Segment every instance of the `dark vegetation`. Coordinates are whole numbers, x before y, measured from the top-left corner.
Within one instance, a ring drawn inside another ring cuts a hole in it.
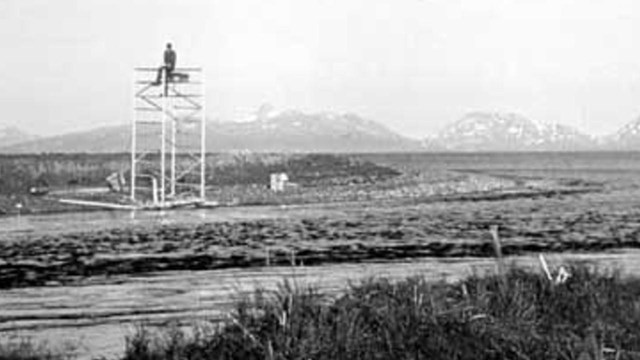
[[[12,337],[0,338],[0,360],[63,360],[72,358],[72,356],[67,354],[72,352],[73,348],[57,349],[53,349],[48,343],[37,343],[27,338],[17,337]]]
[[[65,188],[77,186],[104,186],[106,177],[110,174],[125,168],[128,160],[126,154],[106,154],[102,155],[78,154],[42,154],[38,155],[0,155],[0,194],[11,195],[27,194],[32,186],[46,186],[58,188]]]
[[[371,184],[400,176],[399,172],[389,167],[380,166],[365,160],[359,160],[349,156],[324,154],[208,154],[207,159],[207,185],[216,190],[210,196],[222,202],[236,201],[240,199],[245,203],[277,203],[280,199],[267,191],[271,173],[288,173],[289,180],[302,188],[317,188],[329,186],[359,184]],[[52,194],[63,194],[67,197],[80,197],[85,200],[103,201],[115,203],[127,202],[127,198],[118,194],[99,194],[75,193],[79,188],[107,188],[106,178],[116,172],[122,173],[127,183],[129,179],[130,158],[128,154],[43,154],[39,155],[0,155],[0,215],[17,213],[16,204],[22,205],[21,213],[36,213],[81,210],[87,209],[58,203],[55,196],[31,196],[30,191],[34,189],[45,195],[50,189]],[[186,167],[193,164],[188,158],[178,156],[178,167]],[[189,183],[198,183],[199,179],[186,177],[182,180]],[[313,198],[306,200],[315,201],[319,199]]]
[[[584,265],[569,266],[570,277],[565,283],[556,283],[537,273],[513,267],[503,275],[473,276],[454,284],[430,283],[418,277],[394,283],[384,279],[375,279],[353,286],[335,300],[315,291],[287,282],[275,293],[260,291],[252,298],[239,303],[230,321],[222,326],[199,327],[189,332],[175,328],[155,333],[143,327],[127,340],[125,360],[204,359],[465,359],[473,360],[490,359],[640,359],[640,278],[622,278],[616,273],[599,271]]]
[[[366,182],[386,179],[399,175],[397,171],[387,167],[378,166],[371,162],[359,160],[345,156],[325,154],[289,155],[267,154],[209,154],[207,160],[209,171],[207,181],[208,185],[268,184],[270,173],[287,172],[291,181],[304,185],[313,186],[351,178]],[[129,154],[42,154],[38,155],[0,155],[0,194],[26,194],[32,186],[48,186],[56,188],[65,188],[77,186],[105,186],[105,178],[114,172],[127,172],[130,165]]]
[[[276,155],[254,155],[238,155],[233,161],[218,163],[206,183],[220,186],[231,185],[268,184],[270,174],[283,172],[288,174],[290,181],[303,186],[317,186],[355,183],[369,183],[386,180],[401,174],[392,168],[377,165],[369,161],[357,160],[348,156],[324,154],[315,154],[288,156]]]

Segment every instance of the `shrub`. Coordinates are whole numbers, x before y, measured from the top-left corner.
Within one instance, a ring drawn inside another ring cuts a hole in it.
[[[73,350],[69,348],[62,350],[52,350],[47,343],[36,343],[28,338],[18,337],[0,338],[0,360],[59,360],[72,358],[70,354]]]
[[[200,332],[190,338],[183,333],[172,333],[179,341],[156,343],[154,347],[127,346],[127,359],[203,359],[207,358],[228,359],[522,359],[576,359],[585,353],[600,352],[606,347],[625,355],[640,351],[640,279],[623,279],[616,273],[606,273],[584,266],[570,266],[571,277],[566,283],[555,285],[541,275],[512,267],[502,276],[471,276],[455,284],[429,283],[419,276],[394,283],[386,279],[374,279],[352,286],[340,297],[332,299],[311,288],[301,288],[286,281],[276,292],[257,291],[253,298],[239,303],[232,319],[224,326],[217,327],[204,336]],[[130,343],[140,343],[149,333],[139,331],[135,336],[143,338]]]

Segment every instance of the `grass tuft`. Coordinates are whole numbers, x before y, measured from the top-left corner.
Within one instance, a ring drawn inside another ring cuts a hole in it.
[[[62,350],[54,350],[46,343],[37,343],[30,339],[25,337],[4,337],[0,339],[0,360],[60,360],[73,358],[73,355],[68,355],[74,351],[70,348]]]
[[[620,359],[631,358],[640,351],[640,279],[624,279],[616,272],[606,272],[583,265],[569,265],[572,276],[563,284],[555,284],[542,275],[511,266],[500,276],[471,276],[455,284],[431,283],[420,277],[413,277],[395,283],[387,279],[371,279],[350,287],[345,294],[333,300],[310,287],[300,287],[286,280],[276,292],[257,291],[252,298],[239,302],[231,321],[224,326],[212,328],[206,335],[200,330],[187,337],[184,332],[165,331],[151,339],[147,330],[141,329],[128,342],[126,359],[406,359],[559,359],[600,358],[607,353]]]

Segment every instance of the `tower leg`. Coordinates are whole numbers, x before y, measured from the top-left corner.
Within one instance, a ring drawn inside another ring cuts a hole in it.
[[[161,134],[160,175],[160,204],[165,205],[166,180],[166,141],[167,101],[166,89],[162,101],[161,130]],[[163,81],[166,87],[166,70],[163,73]]]
[[[175,198],[176,194],[176,141],[177,125],[177,120],[172,117],[171,120],[171,158],[170,181],[170,196]]]
[[[205,185],[206,177],[206,144],[206,100],[203,96],[202,102],[201,123],[200,156],[200,197],[202,201],[206,201],[206,189]],[[204,75],[202,75],[202,88],[201,92],[204,96],[205,92],[205,86]]]
[[[130,188],[130,196],[132,201],[136,201],[136,196],[135,192],[136,188],[136,146],[137,128],[136,130],[137,116],[137,111],[135,111],[135,105],[136,99],[134,99],[134,112],[132,117],[131,134],[131,155]],[[134,97],[135,95],[135,87],[134,89]]]

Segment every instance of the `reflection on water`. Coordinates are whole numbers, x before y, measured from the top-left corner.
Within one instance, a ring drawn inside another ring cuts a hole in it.
[[[405,262],[331,265],[310,267],[266,267],[262,268],[206,271],[163,272],[145,276],[110,278],[107,283],[81,286],[67,286],[18,289],[3,291],[0,300],[0,332],[19,333],[58,344],[64,340],[83,345],[77,350],[82,359],[98,355],[116,356],[123,352],[124,338],[132,329],[132,325],[140,321],[146,321],[158,326],[174,319],[185,323],[193,323],[204,319],[219,320],[231,311],[234,299],[251,294],[255,288],[274,289],[286,278],[293,280],[299,285],[311,284],[326,293],[335,294],[346,288],[350,282],[357,281],[374,276],[397,278],[413,275],[420,275],[432,280],[454,281],[473,272],[493,271],[495,265],[491,258],[462,258],[441,260],[434,257]],[[593,262],[602,266],[622,269],[624,274],[640,275],[640,250],[627,250],[600,254],[552,254],[547,257],[551,267],[565,260]],[[532,255],[511,258],[517,265],[538,268],[537,257]]]

